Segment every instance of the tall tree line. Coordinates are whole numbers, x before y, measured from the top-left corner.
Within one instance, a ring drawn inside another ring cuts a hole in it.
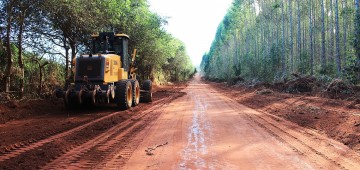
[[[348,80],[355,84],[360,83],[359,32],[359,17],[358,0],[234,0],[223,20],[219,25],[214,39],[209,52],[203,55],[203,59],[200,67],[207,77],[225,79],[237,76],[241,76],[250,80],[268,81],[268,82],[285,80],[293,73],[315,76],[327,80],[334,78],[340,78]],[[227,70],[223,68],[232,68]]]
[[[112,31],[118,33],[127,33],[130,37],[129,49],[139,49],[136,61],[140,77],[144,79],[152,79],[158,82],[166,82],[172,80],[180,81],[186,79],[193,73],[194,69],[187,54],[184,44],[173,37],[162,28],[167,23],[166,19],[149,10],[148,0],[96,0],[90,1],[84,0],[4,0],[0,2],[0,81],[0,91],[18,91],[20,97],[34,89],[31,85],[34,79],[39,79],[36,84],[37,89],[42,89],[44,83],[49,82],[49,77],[56,76],[59,84],[69,83],[71,79],[71,62],[78,55],[89,51],[89,40],[92,33],[104,31]],[[170,70],[172,66],[176,66],[176,71]]]

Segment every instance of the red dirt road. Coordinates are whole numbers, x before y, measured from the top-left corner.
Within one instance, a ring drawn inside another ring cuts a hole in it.
[[[238,103],[213,89],[210,85],[204,84],[196,77],[184,91],[188,94],[177,99],[165,107],[161,116],[153,123],[144,136],[138,137],[143,140],[126,163],[123,169],[358,169],[360,165],[360,155],[341,143],[331,139],[312,130],[306,129],[276,116],[256,111]]]
[[[208,84],[201,81],[198,75],[187,86],[181,85],[159,88],[154,94],[154,101],[150,104],[142,104],[128,111],[117,111],[113,108],[105,106],[72,111],[62,110],[63,105],[55,105],[36,115],[8,121],[0,126],[0,133],[3,138],[0,139],[0,169],[359,169],[360,163],[359,145],[357,144],[360,118],[357,113],[357,108],[349,109],[330,105],[320,106],[321,98],[311,100],[311,107],[302,103],[309,100],[305,97],[290,97],[286,94],[259,95],[255,93],[243,93],[236,89],[220,88],[215,84]],[[334,125],[334,134],[342,134],[333,136],[330,130],[325,130],[335,121],[342,122]],[[30,110],[28,106],[24,107],[20,106],[15,107],[19,113],[26,109]],[[317,126],[316,122],[331,122],[325,125]],[[342,112],[328,111],[334,107]],[[350,139],[341,140],[341,136],[346,136]],[[11,109],[2,113],[12,114]],[[340,103],[343,101],[331,101],[331,103]],[[52,108],[57,111],[51,112]],[[272,99],[271,103],[266,101]],[[326,117],[332,120],[327,121]]]

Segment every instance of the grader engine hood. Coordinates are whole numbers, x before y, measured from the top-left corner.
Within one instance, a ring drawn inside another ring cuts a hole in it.
[[[86,84],[91,83],[91,84],[98,83],[110,83],[120,81],[118,80],[128,79],[128,72],[124,69],[119,55],[113,54],[99,54],[91,57],[88,55],[83,55],[76,59],[75,82],[84,83]]]
[[[99,82],[103,82],[104,80],[105,59],[102,55],[101,57],[95,56],[97,57],[84,57],[76,58],[76,70],[75,81],[78,82],[88,81]]]

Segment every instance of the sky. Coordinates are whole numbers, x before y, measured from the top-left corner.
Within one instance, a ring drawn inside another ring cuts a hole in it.
[[[168,17],[168,24],[164,28],[175,37],[179,39],[185,43],[188,54],[192,61],[195,66],[199,66],[203,55],[204,54],[209,51],[212,42],[215,36],[216,31],[218,26],[222,20],[231,4],[233,0],[149,0],[150,9],[155,12],[164,17]]]

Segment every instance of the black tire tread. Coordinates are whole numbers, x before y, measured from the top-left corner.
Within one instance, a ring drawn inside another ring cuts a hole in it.
[[[148,92],[142,96],[142,101],[144,102],[148,102],[146,103],[152,102],[152,82],[149,80],[145,80],[142,86],[143,89],[141,89]]]
[[[135,89],[136,85],[140,88],[139,83],[137,80],[130,80],[132,87],[132,93],[133,91],[132,95],[133,99],[132,101],[132,105],[133,107],[138,105],[139,104],[139,100],[137,103],[136,98],[136,87]]]
[[[127,102],[127,86],[131,86],[131,82],[126,80],[121,80],[123,81],[119,81],[116,86],[115,97],[115,101],[119,109],[124,110],[126,110],[130,108]]]

